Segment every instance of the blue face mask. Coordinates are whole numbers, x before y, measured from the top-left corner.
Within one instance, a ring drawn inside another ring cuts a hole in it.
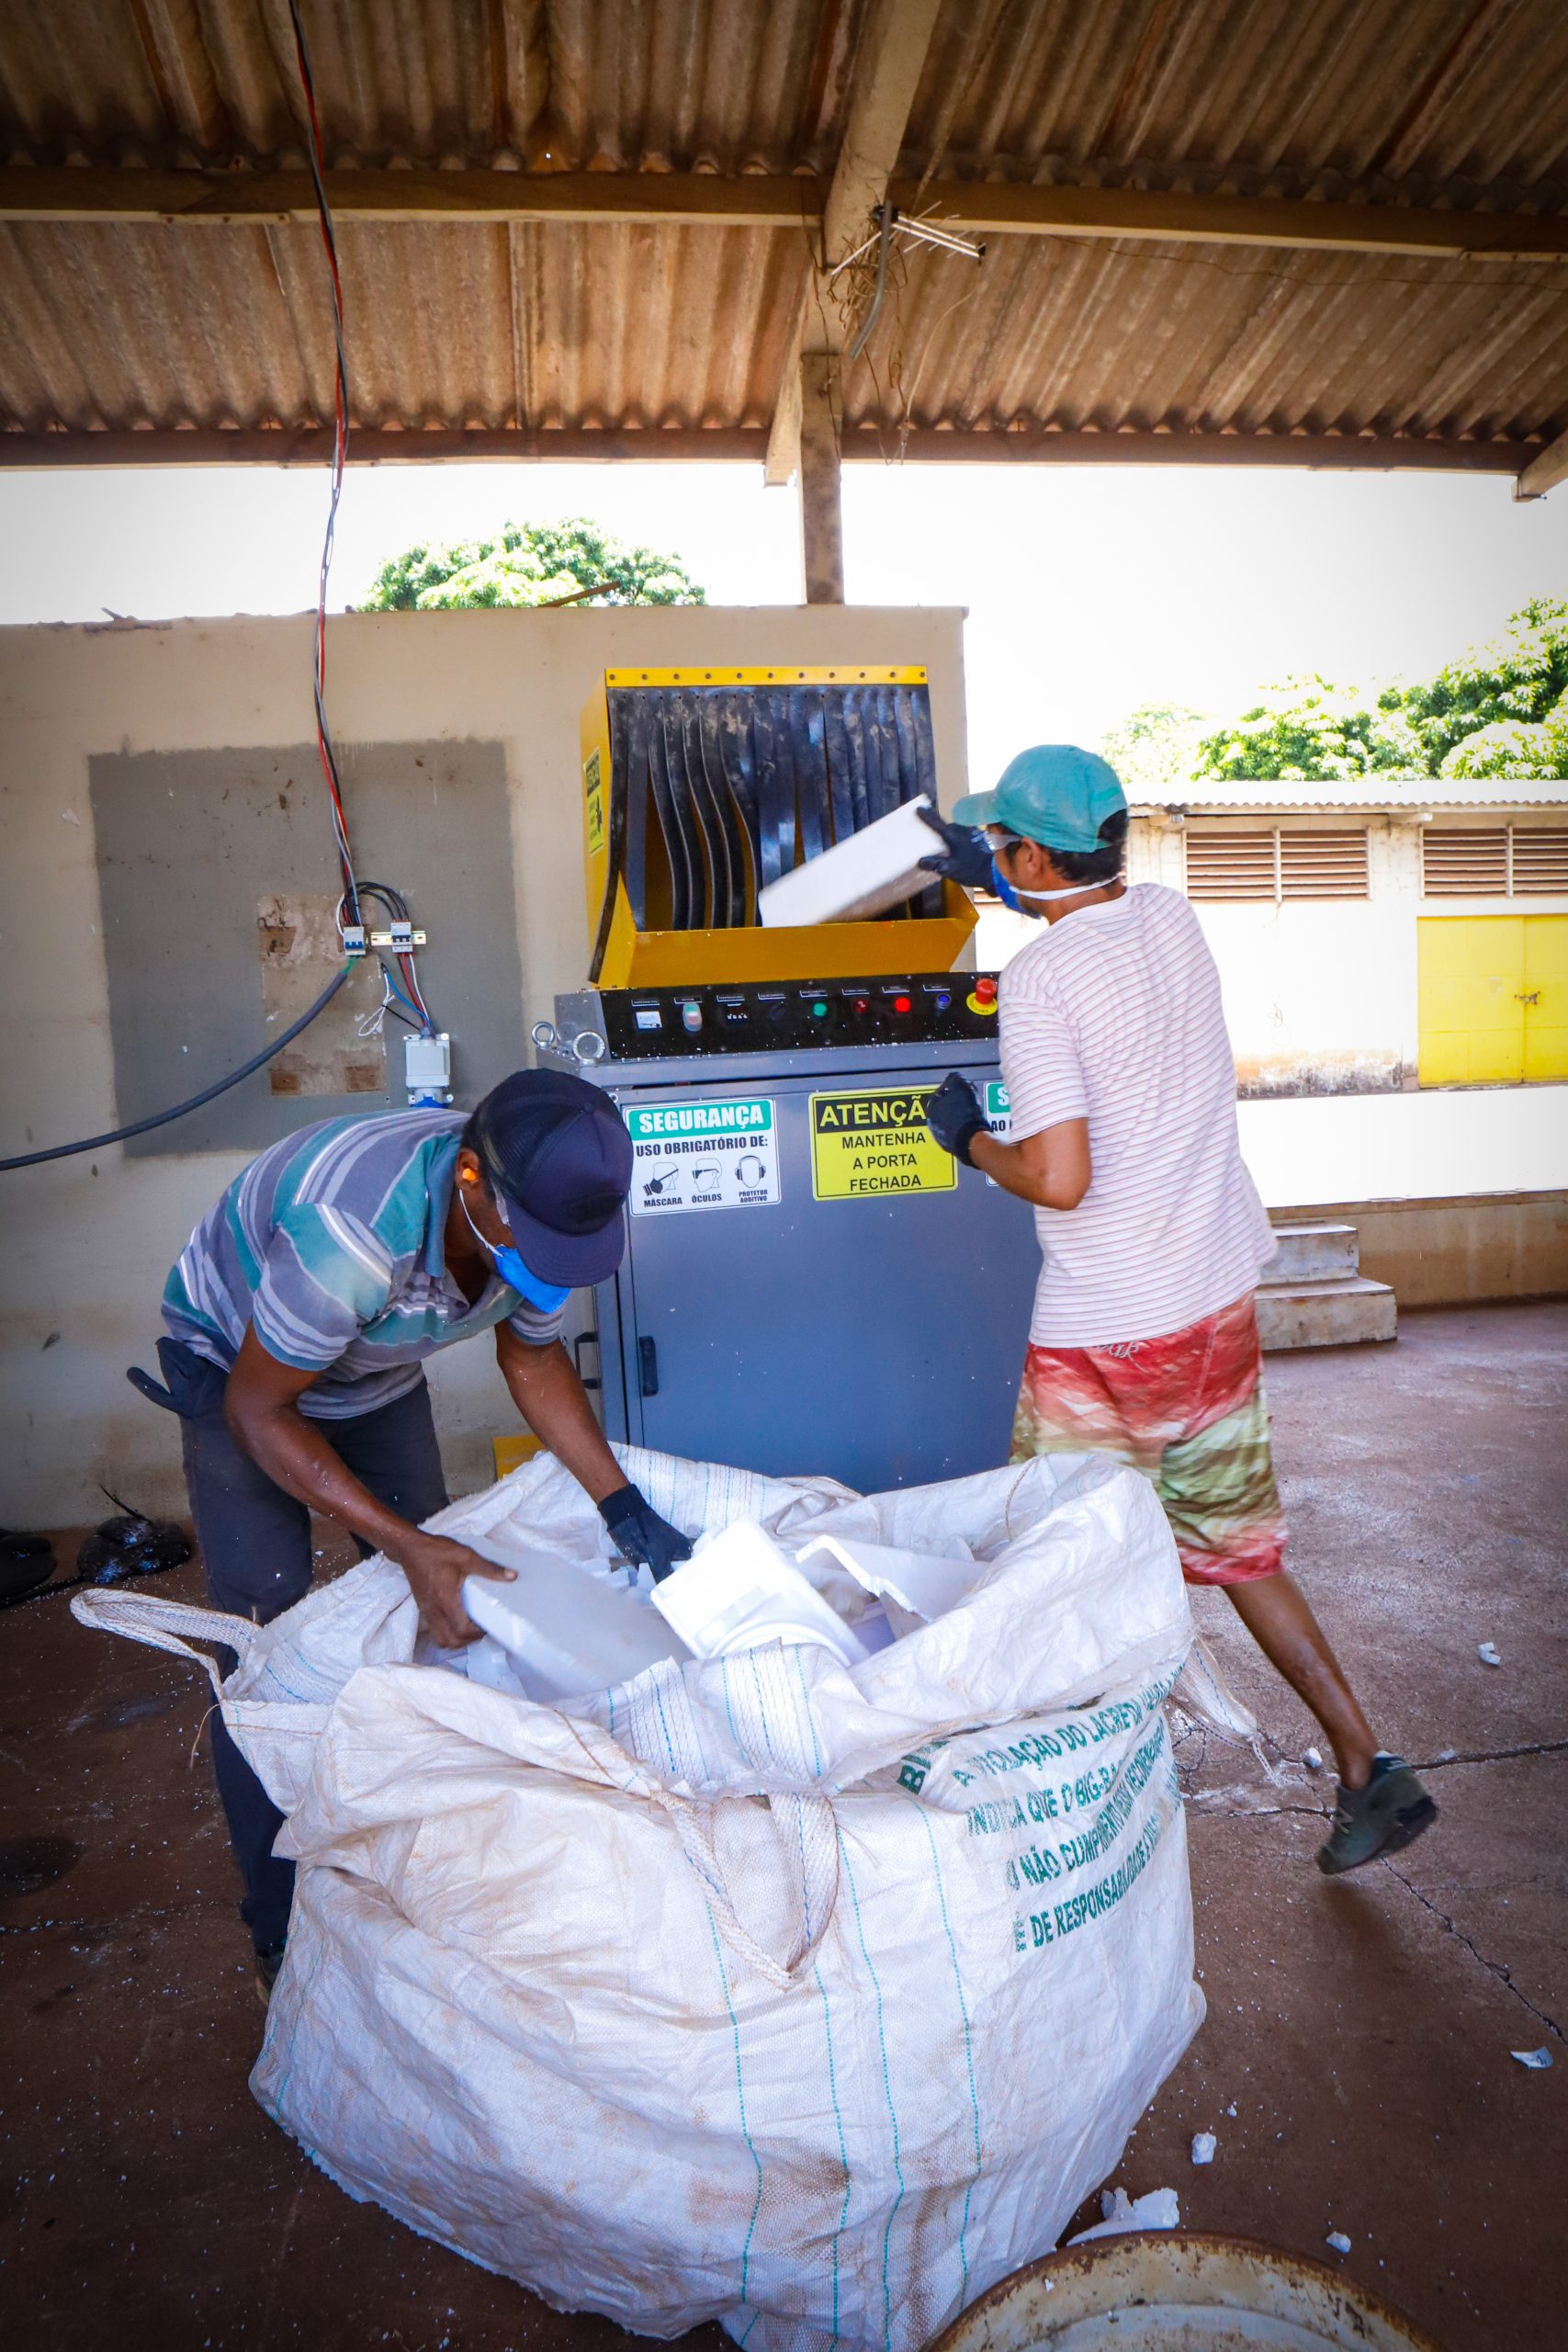
[[[997,856],[993,854],[991,866],[993,885],[996,895],[1003,905],[1015,911],[1024,911],[1021,900],[1000,868]]]
[[[502,1282],[515,1290],[529,1305],[545,1313],[553,1313],[562,1307],[571,1294],[570,1287],[552,1285],[532,1272],[514,1246],[499,1247],[490,1242],[476,1225],[462,1193],[458,1194],[472,1232],[493,1262]]]

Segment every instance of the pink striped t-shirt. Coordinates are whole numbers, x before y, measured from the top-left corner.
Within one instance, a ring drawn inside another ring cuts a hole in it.
[[[1032,1343],[1045,1346],[1100,1346],[1171,1334],[1250,1292],[1275,1246],[1268,1220],[1239,1149],[1234,1061],[1223,1013],[1218,974],[1194,912],[1183,896],[1159,885],[1135,884],[1116,899],[1082,907],[1046,928],[1002,970],[999,991],[1000,1053],[1015,1142],[1071,1118],[1088,1117],[1092,1171],[1090,1188],[1074,1211],[1034,1211],[1043,1261],[1032,1320]]]

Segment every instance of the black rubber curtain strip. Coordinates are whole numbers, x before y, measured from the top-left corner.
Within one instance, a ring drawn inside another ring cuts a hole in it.
[[[679,855],[671,849],[671,871],[684,912],[676,928],[700,928],[705,924],[707,884],[697,817],[685,779],[682,718],[675,695],[665,690],[657,695],[658,721],[653,730],[669,797],[671,823]]]
[[[933,739],[928,687],[921,685],[898,690],[898,720],[901,738],[907,733],[913,738],[913,790],[908,797],[925,795],[935,808],[938,804]],[[934,883],[913,902],[915,912],[924,919],[936,919],[943,912],[944,899],[940,883]]]
[[[665,716],[662,695],[649,695],[648,748],[650,788],[670,874],[671,897],[669,928],[679,931],[690,927],[692,920],[692,877],[686,835],[676,816],[668,767],[665,742]]]
[[[626,826],[625,877],[633,921],[639,932],[649,928],[647,889],[647,852],[649,785],[649,740],[650,712],[646,697],[635,692],[629,695],[629,727],[612,728],[613,739],[630,736],[626,753]]]
[[[704,692],[704,743],[709,775],[729,831],[735,910],[732,920],[738,926],[756,923],[756,893],[760,885],[761,856],[757,794],[750,741],[750,695],[721,688]]]
[[[858,683],[845,685],[621,689],[610,695],[611,761],[607,811],[608,885],[591,974],[595,979],[603,964],[615,882],[623,881],[637,928],[737,928],[757,922],[756,893],[787,871],[924,793],[935,801],[934,749],[927,689]],[[935,885],[908,904],[908,913],[940,915],[942,894]]]
[[[752,702],[750,726],[761,846],[760,887],[767,887],[794,865],[794,815],[792,798],[786,800],[780,761],[775,697],[768,689],[759,689]]]
[[[803,843],[809,825],[816,824],[818,850],[831,846],[834,834],[831,786],[827,762],[823,702],[820,688],[796,685],[789,692],[790,734],[795,773],[798,808],[812,812],[802,820]]]
[[[778,878],[783,869],[783,846],[778,809],[771,809],[772,839],[763,832],[760,786],[756,768],[755,718],[759,697],[753,690],[727,690],[724,738],[727,747],[732,743],[739,781],[730,786],[748,828],[752,847],[750,891],[746,919],[750,924],[759,922],[755,897],[766,880]]]
[[[672,805],[688,841],[692,879],[691,922],[694,928],[710,928],[714,918],[713,865],[705,815],[705,797],[694,789],[688,764],[686,717],[682,695],[673,690],[665,693],[664,732]]]

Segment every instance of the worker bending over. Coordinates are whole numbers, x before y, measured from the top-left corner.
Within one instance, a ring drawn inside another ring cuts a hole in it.
[[[502,1081],[469,1115],[430,1109],[311,1125],[267,1149],[237,1178],[193,1234],[166,1284],[158,1352],[167,1388],[133,1371],[139,1389],[180,1415],[188,1498],[214,1607],[265,1623],[301,1599],[312,1581],[311,1510],[340,1520],[366,1555],[378,1550],[401,1567],[431,1639],[451,1648],[479,1638],[459,1595],[467,1576],[510,1581],[513,1573],[420,1524],[447,1503],[423,1361],[441,1348],[493,1329],[498,1363],[521,1414],[594,1501],[622,1556],[663,1570],[691,1549],[624,1476],[558,1338],[569,1293],[609,1277],[622,1255],[633,1148],[622,1117],[602,1092],[571,1075],[524,1070]],[[292,1896],[293,1865],[271,1852],[282,1818],[214,1713],[212,1751],[265,1991],[281,1962]]]
[[[1128,818],[1122,786],[1105,761],[1068,745],[1027,750],[1009,765],[995,790],[961,800],[928,867],[1043,917],[1043,933],[1002,970],[998,1001],[1001,1059],[1013,1140],[993,1137],[972,1088],[954,1072],[929,1100],[928,1120],[940,1144],[1034,1206],[1043,1260],[1014,1431],[1013,1460],[1060,1451],[1106,1451],[1150,1476],[1164,1505],[1189,1583],[1221,1586],[1265,1654],[1316,1716],[1333,1747],[1340,1782],[1331,1834],[1316,1858],[1325,1873],[1340,1873],[1407,1844],[1429,1826],[1438,1810],[1406,1761],[1382,1751],[1319,1625],[1282,1562],[1286,1530],[1272,1471],[1253,1292],[1276,1243],[1239,1149],[1235,1071],[1216,968],[1189,901],[1173,889],[1120,879]]]

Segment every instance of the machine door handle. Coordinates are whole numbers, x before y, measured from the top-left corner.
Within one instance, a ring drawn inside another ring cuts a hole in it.
[[[1539,1004],[1541,990],[1538,989],[1528,992],[1517,992],[1516,1001],[1528,1005]]]
[[[597,1390],[603,1387],[602,1376],[584,1377],[581,1369],[581,1351],[587,1344],[598,1348],[599,1342],[597,1332],[584,1332],[577,1335],[572,1343],[574,1365],[581,1385],[586,1390]]]
[[[659,1392],[659,1374],[656,1342],[652,1337],[640,1337],[637,1342],[640,1396],[645,1398],[654,1397]]]

